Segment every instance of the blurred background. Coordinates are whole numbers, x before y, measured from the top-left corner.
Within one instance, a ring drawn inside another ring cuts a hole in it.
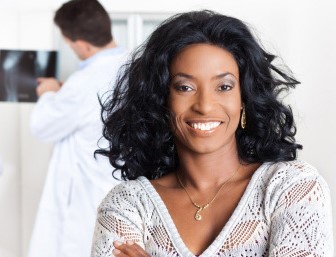
[[[205,9],[209,9],[244,20],[251,26],[267,50],[278,55],[293,72],[301,84],[284,100],[292,106],[298,128],[297,141],[303,144],[304,149],[298,157],[316,166],[330,186],[334,211],[334,224],[336,224],[336,182],[334,165],[336,141],[336,78],[336,0],[322,0],[318,1],[308,0],[279,0],[210,0],[206,1],[196,0],[171,1],[129,0],[118,1],[112,0],[102,0],[101,2],[110,13],[112,20],[113,35],[117,42],[131,51],[137,46],[142,43],[161,21],[177,12]],[[0,102],[0,164],[3,168],[0,172],[0,257],[25,257],[46,173],[52,146],[43,144],[32,138],[28,127],[29,117],[35,103]],[[0,49],[58,51],[58,78],[63,81],[78,65],[77,58],[61,39],[61,35],[53,23],[54,12],[65,1],[57,0],[0,0]]]

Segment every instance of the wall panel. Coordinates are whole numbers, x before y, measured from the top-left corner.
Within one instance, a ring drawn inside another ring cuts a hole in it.
[[[1,130],[0,137],[0,155],[3,162],[3,172],[0,176],[0,253],[0,257],[16,257],[21,255],[21,216],[22,212],[21,203],[21,188],[20,137],[19,129],[20,131],[19,107],[17,104],[9,103],[0,103]]]

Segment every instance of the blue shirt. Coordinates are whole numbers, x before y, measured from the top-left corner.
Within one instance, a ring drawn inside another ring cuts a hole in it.
[[[122,47],[117,46],[117,47],[110,48],[104,49],[98,52],[92,56],[84,60],[79,63],[79,69],[83,69],[84,68],[95,61],[97,59],[103,56],[107,56],[121,54],[119,53],[125,52],[125,49]]]

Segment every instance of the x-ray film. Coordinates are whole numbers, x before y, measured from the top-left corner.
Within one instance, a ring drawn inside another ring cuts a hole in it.
[[[13,102],[33,102],[37,101],[36,89],[37,83],[36,79],[39,77],[56,77],[57,59],[57,51],[33,51],[11,50],[0,50],[0,101]]]

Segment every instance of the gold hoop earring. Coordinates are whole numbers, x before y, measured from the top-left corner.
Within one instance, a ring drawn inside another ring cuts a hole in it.
[[[241,123],[241,128],[244,129],[245,129],[246,125],[246,116],[245,109],[245,105],[243,105],[242,108]]]

